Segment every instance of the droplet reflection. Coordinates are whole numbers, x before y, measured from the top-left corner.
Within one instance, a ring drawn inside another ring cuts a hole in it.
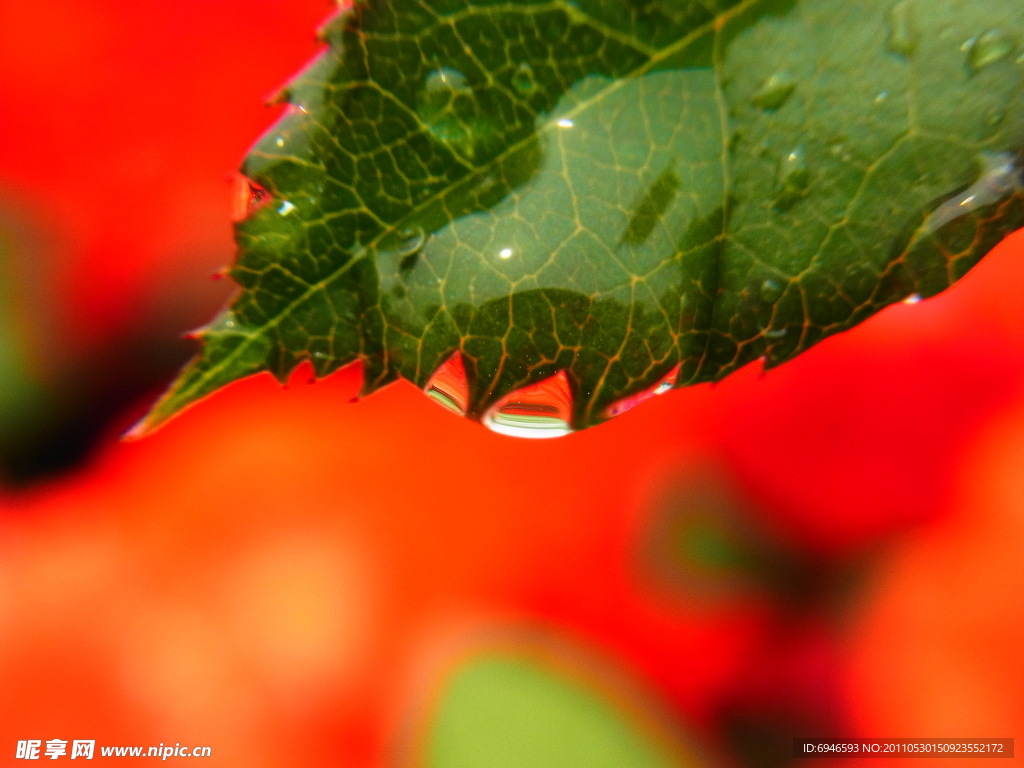
[[[494,432],[510,436],[532,438],[558,437],[571,433],[572,396],[567,377],[563,371],[550,378],[512,392],[487,411],[483,419],[483,424]]]
[[[461,354],[456,351],[432,376],[423,390],[427,396],[447,409],[459,415],[465,415],[467,410],[469,397],[467,376]]]

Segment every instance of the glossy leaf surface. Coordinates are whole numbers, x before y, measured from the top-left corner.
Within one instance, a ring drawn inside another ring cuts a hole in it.
[[[865,0],[556,0],[505,2],[453,0],[368,0],[342,12],[322,30],[329,48],[286,88],[287,113],[256,145],[241,167],[253,190],[246,217],[237,225],[238,259],[230,273],[242,288],[231,307],[202,332],[204,349],[146,420],[149,428],[232,380],[266,369],[281,378],[306,358],[322,376],[356,359],[364,363],[367,393],[401,376],[422,387],[457,352],[466,373],[466,415],[480,419],[511,393],[564,372],[571,394],[571,427],[586,428],[623,409],[618,404],[670,378],[674,387],[715,380],[760,357],[772,367],[910,295],[931,296],[955,282],[1002,237],[1024,223],[1020,154],[1024,146],[1024,7],[1016,0]]]

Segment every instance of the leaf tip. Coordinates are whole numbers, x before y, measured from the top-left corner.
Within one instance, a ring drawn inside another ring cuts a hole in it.
[[[187,405],[178,407],[171,403],[169,408],[166,404],[174,388],[161,396],[158,400],[146,414],[120,436],[120,441],[125,442],[135,442],[151,435],[163,426],[171,419],[182,411]]]

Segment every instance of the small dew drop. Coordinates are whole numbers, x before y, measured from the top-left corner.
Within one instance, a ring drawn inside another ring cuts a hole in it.
[[[902,303],[909,305],[917,304],[922,300],[922,296],[918,293],[913,293],[905,298]]]
[[[843,136],[837,136],[830,140],[828,144],[828,151],[831,156],[836,158],[842,162],[846,163],[852,161],[852,155],[849,150],[847,137]]]
[[[1009,153],[993,153],[983,152],[978,160],[982,170],[977,181],[961,193],[942,203],[927,217],[920,230],[922,234],[931,234],[953,221],[986,206],[1002,201],[1015,192],[1021,190],[1021,169],[1013,155]]]
[[[400,243],[396,249],[400,256],[409,256],[419,252],[425,244],[426,240],[426,234],[421,227],[409,227],[399,230],[398,235],[400,239]]]
[[[566,118],[562,118],[557,121],[557,125],[562,128],[573,128],[574,124],[573,120]]]
[[[418,95],[417,110],[421,119],[434,138],[447,145],[458,154],[471,159],[476,156],[477,144],[485,138],[486,130],[467,79],[461,72],[449,67],[441,67],[428,74]]]
[[[797,81],[789,72],[781,71],[771,75],[760,84],[751,97],[753,104],[760,109],[774,111],[782,107],[789,99],[797,87]]]
[[[509,248],[504,248],[499,251],[499,257],[503,259],[509,259],[513,254],[513,249]]]
[[[779,284],[776,280],[768,278],[763,281],[760,288],[760,297],[763,302],[773,303],[779,299],[783,293],[783,286]]]
[[[882,104],[888,99],[889,93],[888,91],[883,91],[876,95],[874,100],[875,104]]]
[[[677,365],[654,385],[636,394],[621,399],[615,402],[606,409],[604,413],[605,418],[613,418],[627,411],[656,396],[671,390],[676,384],[681,367]]]
[[[442,100],[446,101],[454,94],[468,90],[467,80],[464,74],[451,67],[441,67],[429,73],[424,84],[424,91],[427,96],[440,96]]]
[[[918,37],[913,16],[913,0],[901,0],[890,9],[888,16],[888,29],[887,46],[888,50],[909,59],[916,51],[918,43]]]
[[[465,415],[467,411],[469,398],[468,382],[462,357],[459,352],[455,352],[431,377],[424,389],[425,394],[430,398],[448,410],[460,415]]]
[[[810,173],[803,146],[799,146],[784,155],[780,162],[777,175],[777,182],[779,190],[775,200],[775,207],[781,211],[785,211],[806,195],[810,181]]]
[[[527,63],[523,61],[516,69],[512,77],[512,84],[516,91],[522,95],[528,97],[536,93],[539,87],[535,75],[533,68]]]
[[[291,202],[286,200],[278,207],[277,211],[280,215],[284,216],[289,214],[295,210],[296,206]]]
[[[539,438],[559,437],[571,433],[572,396],[567,376],[564,371],[548,379],[512,392],[487,411],[482,421],[486,427],[497,433],[516,437]]]
[[[285,144],[285,141],[283,137],[279,136],[275,139],[275,145],[280,148],[283,148]]]
[[[999,29],[991,29],[965,42],[960,48],[966,53],[966,65],[972,74],[977,72],[992,64],[997,62],[1010,55],[1016,46],[1014,40],[1006,33]]]

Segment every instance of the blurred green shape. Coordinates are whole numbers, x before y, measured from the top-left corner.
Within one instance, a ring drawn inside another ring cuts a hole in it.
[[[29,436],[46,407],[47,398],[41,377],[32,364],[30,336],[31,323],[19,301],[18,291],[19,281],[13,258],[13,248],[9,233],[0,230],[0,478],[2,478],[9,454]]]
[[[692,765],[710,766],[708,760],[685,756],[679,745],[667,734],[661,739],[657,722],[646,723],[638,715],[643,711],[628,701],[618,702],[559,668],[532,657],[493,653],[474,657],[452,675],[443,690],[425,746],[425,765],[431,768],[665,768]]]

